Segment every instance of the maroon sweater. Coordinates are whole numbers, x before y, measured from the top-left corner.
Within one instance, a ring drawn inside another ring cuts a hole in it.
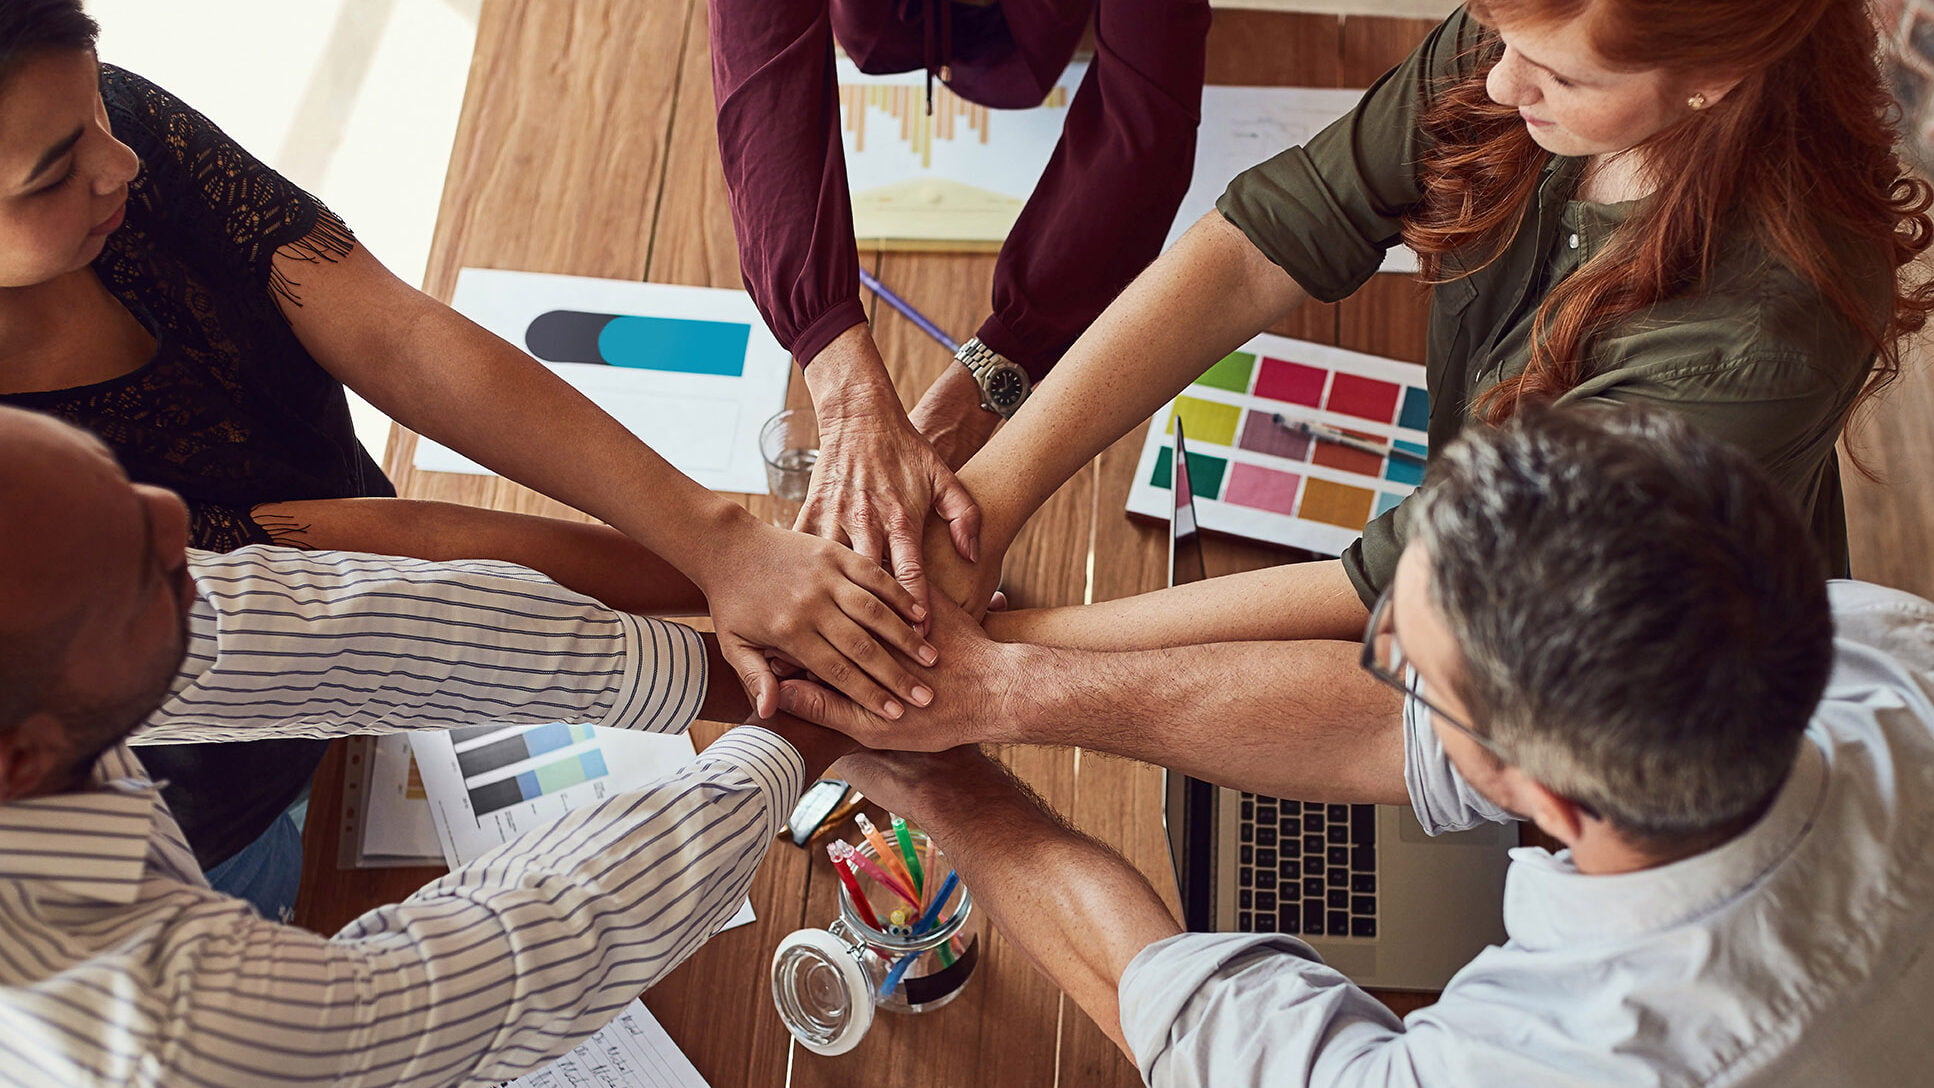
[[[1095,58],[1069,109],[1062,138],[997,259],[991,314],[977,334],[986,345],[1021,364],[1037,381],[1116,295],[1157,253],[1191,177],[1210,14],[1205,0],[1006,0],[987,8],[934,0],[711,0],[710,21],[718,137],[746,285],[775,336],[803,364],[846,329],[865,320],[840,132],[833,48],[835,33],[859,69],[871,73],[950,68],[952,91],[971,101],[999,109],[1038,106],[1073,55],[1091,15],[1095,21]]]

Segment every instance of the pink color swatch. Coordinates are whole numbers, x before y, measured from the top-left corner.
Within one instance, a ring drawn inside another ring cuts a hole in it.
[[[1243,506],[1288,515],[1294,514],[1299,476],[1236,461],[1222,501]]]

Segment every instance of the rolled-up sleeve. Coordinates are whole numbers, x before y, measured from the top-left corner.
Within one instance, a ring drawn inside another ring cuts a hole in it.
[[[1303,941],[1284,935],[1184,934],[1149,945],[1127,966],[1119,990],[1123,1034],[1146,1083],[1153,1088],[1223,1088],[1233,1085],[1374,1085],[1391,1088],[1419,1083],[1408,1059],[1403,1023],[1381,1003],[1325,963]]]
[[[1403,717],[1406,786],[1415,817],[1429,835],[1466,830],[1485,824],[1512,822],[1510,814],[1477,791],[1453,765],[1430,723],[1429,710],[1415,697],[1405,697]],[[1423,681],[1412,674],[1412,682],[1421,692]]]
[[[1381,267],[1385,251],[1398,241],[1402,215],[1422,198],[1415,167],[1424,141],[1417,122],[1435,93],[1465,77],[1472,69],[1481,27],[1461,8],[1429,35],[1410,57],[1375,83],[1355,109],[1300,147],[1291,148],[1237,176],[1216,204],[1221,213],[1313,297],[1330,303],[1350,295]]]

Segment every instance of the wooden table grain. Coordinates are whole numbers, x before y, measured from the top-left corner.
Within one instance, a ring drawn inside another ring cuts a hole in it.
[[[738,288],[742,283],[714,139],[705,0],[486,0],[425,287],[447,301],[460,267],[475,266]],[[883,1016],[855,1052],[830,1060],[793,1046],[770,1001],[765,968],[777,940],[794,928],[825,925],[834,915],[831,871],[822,858],[778,843],[760,868],[750,893],[759,921],[719,935],[646,995],[646,1002],[714,1088],[786,1085],[1137,1085],[1135,1068],[998,933],[989,934],[978,977],[953,1005],[922,1017]],[[1122,512],[1142,440],[1138,429],[1074,476],[1030,524],[1008,557],[1005,585],[1020,606],[1112,599],[1163,585],[1166,530],[1130,520]],[[1222,10],[1215,13],[1208,67],[1211,83],[1365,87],[1428,32],[1430,21]],[[1002,756],[1059,811],[1124,852],[1173,902],[1174,886],[1161,827],[1161,771],[1134,761],[1069,749],[1013,748]],[[340,744],[317,775],[298,921],[326,934],[372,906],[401,899],[441,869],[340,870],[333,830],[345,768]],[[1341,305],[1307,305],[1274,332],[1421,363],[1427,298],[1415,281],[1381,276]],[[863,262],[957,337],[971,333],[986,312],[994,261],[988,256],[861,252]],[[1856,481],[1850,497],[1856,519],[1856,559],[1923,593],[1931,590],[1924,548],[1901,560],[1900,537],[1920,543],[1934,511],[1928,483],[1906,488]],[[583,515],[505,480],[414,471],[414,436],[398,430],[385,465],[403,494],[569,518]],[[1876,413],[1873,460],[1894,477],[1926,473],[1929,395],[1925,364],[1915,355],[1897,396]],[[950,363],[947,354],[899,315],[868,300],[880,346],[907,405]],[[1207,549],[1212,575],[1285,561],[1281,551],[1217,539]],[[1381,995],[1402,1012],[1429,1001],[1428,995]],[[694,739],[708,744],[725,726],[700,722]],[[734,496],[763,517],[763,496]],[[803,383],[794,380],[790,400],[805,404]]]

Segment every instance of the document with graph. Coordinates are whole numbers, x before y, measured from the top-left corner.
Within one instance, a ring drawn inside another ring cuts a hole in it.
[[[1263,333],[1217,363],[1152,418],[1127,504],[1128,512],[1167,520],[1171,513],[1172,421],[1179,414],[1185,429],[1198,521],[1204,529],[1335,555],[1360,536],[1365,523],[1397,505],[1423,481],[1429,405],[1423,366]],[[1296,428],[1300,422],[1324,433],[1340,432],[1341,441],[1329,441]]]
[[[760,494],[768,491],[757,439],[759,427],[783,408],[792,366],[745,291],[473,268],[462,268],[451,304],[458,312],[534,357],[598,405],[686,475],[713,490]],[[489,470],[440,444],[419,438],[413,464],[420,470],[482,474]],[[556,432],[542,437],[569,447],[575,436]]]
[[[452,867],[468,863],[492,849],[531,830],[547,825],[573,810],[652,783],[681,769],[696,758],[691,740],[684,734],[657,734],[576,724],[553,723],[542,725],[481,725],[444,731],[414,731],[409,736],[444,856]],[[725,928],[754,920],[749,901]]]
[[[837,65],[841,129],[856,236],[863,244],[905,249],[992,251],[1006,238],[1057,145],[1072,97],[1087,72],[1087,61],[1071,62],[1039,107],[1023,110],[992,110],[955,95],[945,84],[935,80],[932,115],[926,113],[926,74],[922,71],[882,75],[865,75],[842,54]]]

